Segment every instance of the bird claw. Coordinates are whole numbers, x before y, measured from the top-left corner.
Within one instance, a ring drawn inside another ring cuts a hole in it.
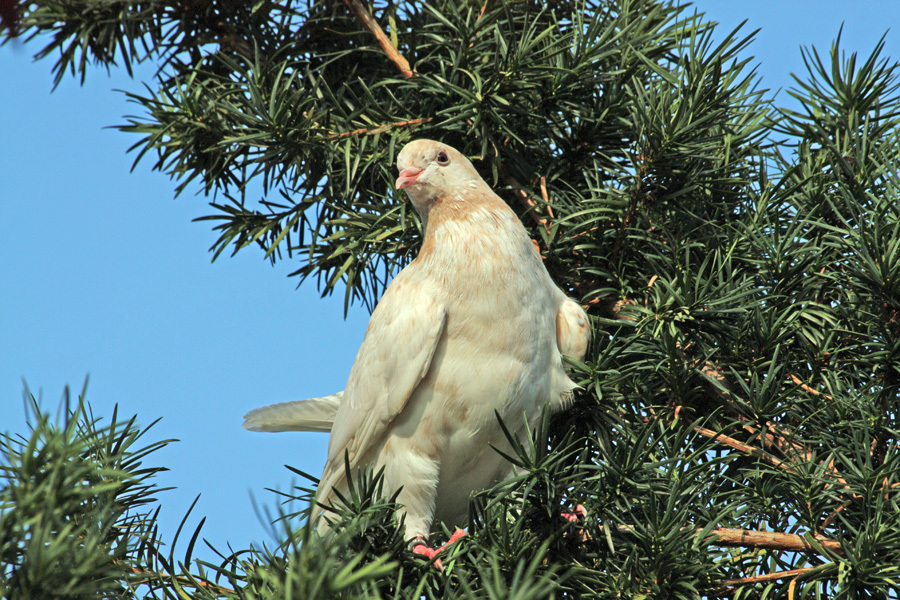
[[[412,549],[412,553],[420,555],[431,561],[437,555],[439,551],[431,548],[422,543],[418,543]],[[442,572],[443,570],[441,559],[434,560],[434,565],[437,570]]]
[[[445,544],[438,548],[434,549],[427,546],[424,542],[420,542],[413,546],[412,552],[423,556],[429,560],[433,560],[433,564],[437,570],[443,572],[443,566],[440,558],[435,559],[435,557],[449,546],[467,534],[464,529],[457,529],[451,536]]]
[[[570,522],[575,522],[583,519],[587,517],[587,510],[581,504],[577,504],[574,510],[574,512],[570,513],[565,512],[561,513],[561,516],[566,519]]]
[[[582,504],[577,504],[573,512],[571,513],[564,512],[560,515],[570,522],[577,522],[587,518],[588,512]],[[589,532],[584,529],[579,529],[575,535],[578,542],[583,543],[591,539]]]

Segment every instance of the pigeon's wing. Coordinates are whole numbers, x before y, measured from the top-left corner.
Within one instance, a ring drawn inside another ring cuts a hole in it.
[[[329,441],[328,458],[319,487],[318,498],[324,502],[333,488],[339,486],[345,475],[345,455],[354,469],[387,431],[395,418],[401,413],[418,385],[429,370],[433,356],[443,333],[447,317],[447,308],[435,295],[409,275],[411,265],[392,282],[371,316],[366,334],[351,371],[343,400],[337,412]]]
[[[344,393],[343,391],[325,397],[279,403],[260,407],[248,412],[244,417],[243,427],[248,430],[262,432],[281,432],[290,431],[313,432],[330,432]]]
[[[557,344],[561,353],[580,361],[584,359],[591,336],[590,323],[586,314],[580,305],[570,298],[566,298],[559,308],[556,319]]]

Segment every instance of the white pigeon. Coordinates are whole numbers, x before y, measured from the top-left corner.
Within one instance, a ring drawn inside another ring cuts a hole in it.
[[[384,469],[385,490],[392,492],[403,486],[397,501],[404,506],[407,539],[426,540],[434,522],[465,525],[470,493],[486,488],[512,473],[513,467],[492,447],[509,448],[496,414],[516,437],[524,435],[526,422],[533,426],[543,407],[564,408],[575,386],[564,370],[562,355],[583,359],[590,337],[589,320],[581,307],[554,284],[524,226],[515,213],[491,189],[464,155],[443,143],[422,139],[407,144],[396,159],[400,174],[395,187],[405,190],[423,222],[425,235],[419,255],[393,279],[373,312],[344,391],[326,397],[278,404],[255,409],[246,415],[244,427],[256,431],[331,431],[327,461],[318,487],[317,502],[326,505],[334,500],[333,489],[346,493],[345,453],[353,470],[366,465]],[[415,551],[430,555],[420,541]]]

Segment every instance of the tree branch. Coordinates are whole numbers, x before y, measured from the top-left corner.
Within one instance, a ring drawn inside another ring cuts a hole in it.
[[[810,542],[807,536],[777,532],[760,531],[726,528],[717,528],[710,531],[707,539],[711,545],[726,547],[742,547],[775,550],[793,552],[809,552],[820,553],[816,546],[841,554],[841,542],[816,534],[811,536],[816,543]],[[701,534],[703,530],[697,530],[697,535]]]
[[[505,184],[511,187],[514,194],[519,201],[526,209],[526,213],[533,219],[535,223],[543,227],[545,231],[549,231],[549,220],[540,216],[537,211],[541,203],[525,191],[522,185],[514,176],[508,175],[503,178]]]
[[[546,184],[546,177],[541,175],[540,180],[540,187],[543,200],[547,210],[548,215],[551,219],[555,219],[552,207],[550,203],[548,192]]]
[[[715,401],[728,411],[733,416],[742,422],[745,430],[755,435],[760,433],[759,429],[753,425],[757,422],[752,414],[749,414],[738,405],[734,403],[727,392],[731,387],[727,379],[712,361],[707,360],[699,370],[711,382],[711,395]],[[769,432],[760,436],[764,448],[775,448],[788,457],[794,454],[799,454],[809,460],[812,456],[812,452],[803,444],[793,440],[794,436],[788,431],[768,420],[766,427]]]
[[[711,545],[721,547],[737,547],[774,550],[778,551],[823,554],[822,549],[838,554],[842,554],[840,542],[836,540],[817,534],[809,534],[803,535],[769,531],[748,530],[733,528],[715,528],[707,532],[704,540]],[[621,533],[637,534],[637,528],[632,525],[618,525],[614,529]],[[705,529],[695,529],[694,534],[699,537],[704,534]]]
[[[710,597],[729,596],[735,593],[734,587],[770,582],[789,578],[793,579],[791,586],[795,583],[797,577],[811,572],[817,569],[821,569],[822,565],[809,567],[776,572],[767,574],[731,580],[725,580],[717,582],[716,586],[708,592]]]
[[[334,139],[356,135],[374,135],[388,130],[397,127],[409,126],[421,124],[431,121],[433,117],[427,117],[392,123],[384,124],[371,129],[367,128],[362,128],[346,132],[337,133],[329,135],[327,139]]]
[[[797,385],[802,389],[814,395],[821,395],[825,398],[829,400],[834,400],[831,396],[818,391],[810,387],[804,383],[794,374],[790,374],[789,377],[793,383]]]
[[[358,0],[344,0],[345,4],[350,8],[358,22],[372,33],[387,56],[400,70],[403,75],[408,79],[412,78],[414,74],[408,62],[393,45],[378,23],[363,4]]]
[[[748,453],[764,460],[776,467],[787,470],[791,468],[791,464],[776,457],[758,448],[754,447],[722,434],[706,428],[695,426],[693,430],[715,441],[729,446],[737,450]]]
[[[693,426],[692,430],[704,436],[742,452],[747,453],[762,459],[779,468],[787,470],[791,468],[791,463],[782,460],[770,454],[759,448],[754,447],[717,431],[699,426]],[[681,405],[675,408],[675,419],[677,420]],[[650,421],[649,417],[640,417],[645,423]],[[656,411],[650,411],[655,415]]]

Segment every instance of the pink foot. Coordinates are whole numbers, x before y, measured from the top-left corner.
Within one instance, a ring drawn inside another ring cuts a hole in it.
[[[581,504],[577,504],[574,510],[574,512],[570,513],[565,512],[561,513],[561,516],[571,522],[576,522],[582,520],[587,517],[587,511]],[[579,529],[576,535],[576,538],[581,544],[591,539],[590,535],[585,529]]]
[[[457,529],[451,536],[447,542],[447,543],[436,549],[433,549],[427,546],[422,542],[418,543],[412,548],[412,552],[423,556],[430,560],[434,559],[436,555],[440,553],[452,544],[462,537],[466,535],[465,531],[461,529]],[[439,571],[443,571],[442,563],[440,558],[437,558],[433,564]]]
[[[564,512],[560,515],[569,521],[574,522],[583,519],[587,517],[587,510],[581,504],[577,504],[575,508],[573,513],[568,513]]]

